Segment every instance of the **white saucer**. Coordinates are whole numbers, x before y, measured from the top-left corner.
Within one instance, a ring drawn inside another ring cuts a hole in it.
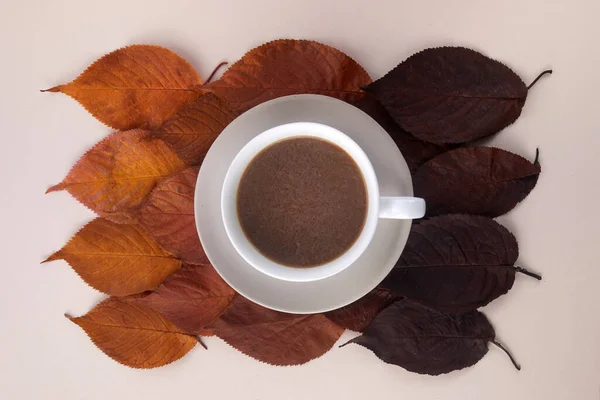
[[[263,306],[280,311],[294,313],[317,313],[340,308],[360,298],[377,286],[390,271],[398,259],[407,241],[412,220],[380,220],[372,242],[358,260],[345,270],[331,277],[313,282],[287,282],[263,274],[250,265],[238,254],[229,240],[223,225],[220,204],[220,195],[225,175],[231,162],[240,149],[254,137],[262,132],[278,125],[294,122],[316,122],[331,126],[345,133],[361,146],[371,160],[379,181],[381,196],[413,196],[411,176],[406,163],[394,142],[385,131],[369,116],[353,106],[339,100],[319,95],[294,95],[280,98],[261,104],[241,115],[225,128],[213,144],[203,162],[198,177],[195,193],[195,216],[197,229],[204,249],[211,263],[227,283],[243,296]]]

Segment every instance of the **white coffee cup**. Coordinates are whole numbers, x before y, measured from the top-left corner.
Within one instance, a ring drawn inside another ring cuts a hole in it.
[[[408,197],[380,197],[377,177],[373,167],[364,151],[350,138],[336,129],[322,124],[306,122],[298,122],[278,126],[259,134],[242,148],[231,163],[224,181],[221,194],[221,205],[223,220],[226,232],[232,244],[239,254],[253,267],[269,276],[286,281],[305,282],[320,280],[335,275],[349,266],[366,250],[373,237],[380,218],[391,219],[414,219],[423,217],[425,213],[425,202],[422,198]],[[261,254],[251,243],[242,230],[237,213],[237,193],[241,178],[248,165],[259,152],[275,142],[295,137],[316,137],[330,142],[341,148],[350,155],[359,167],[366,185],[368,202],[365,224],[358,238],[350,248],[339,257],[325,264],[313,267],[297,268],[279,264]]]

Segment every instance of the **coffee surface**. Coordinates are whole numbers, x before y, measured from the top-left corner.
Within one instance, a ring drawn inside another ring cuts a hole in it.
[[[241,179],[237,195],[237,210],[242,229],[249,240],[263,255],[278,263],[295,267],[313,267],[329,262],[340,256],[352,246],[363,230],[367,209],[367,195],[363,176],[353,159],[341,148],[324,140],[308,137],[297,137],[276,142],[263,150],[250,162]]]

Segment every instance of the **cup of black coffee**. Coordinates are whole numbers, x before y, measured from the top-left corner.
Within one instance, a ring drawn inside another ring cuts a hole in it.
[[[221,195],[221,206],[225,230],[236,251],[253,267],[272,277],[288,281],[307,282],[326,278],[340,272],[357,260],[371,242],[380,218],[407,219],[422,218],[425,212],[425,203],[423,199],[411,197],[380,197],[377,176],[366,154],[354,141],[337,129],[318,123],[299,122],[277,126],[258,135],[242,148],[231,163],[225,178]]]

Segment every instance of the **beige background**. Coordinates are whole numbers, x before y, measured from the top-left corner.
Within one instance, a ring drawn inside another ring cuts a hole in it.
[[[80,0],[3,1],[0,7],[1,91],[0,97],[1,201],[2,298],[0,304],[0,399],[139,399],[195,398],[206,399],[463,399],[600,399],[600,336],[598,243],[600,236],[600,179],[598,174],[600,149],[600,49],[600,1],[437,1],[223,0],[219,1],[125,0],[84,1]],[[280,37],[310,38],[334,45],[359,61],[376,79],[414,52],[430,45],[459,44],[479,49],[509,65],[528,83],[542,70],[551,66],[556,72],[532,90],[520,119],[494,139],[494,143],[532,159],[539,146],[543,171],[535,191],[502,221],[517,235],[521,250],[519,264],[545,274],[543,283],[519,276],[511,292],[485,309],[501,338],[524,366],[521,372],[515,371],[506,357],[494,347],[476,367],[435,378],[416,375],[379,361],[372,353],[355,345],[337,349],[301,367],[275,368],[249,359],[217,339],[207,339],[209,352],[198,347],[180,361],[165,368],[147,371],[124,368],[96,350],[83,332],[63,317],[63,313],[83,314],[103,296],[85,285],[63,261],[39,266],[39,262],[63,244],[92,214],[63,192],[45,196],[45,188],[59,181],[82,153],[110,131],[75,102],[63,95],[41,94],[38,90],[71,80],[95,59],[114,49],[133,43],[154,43],[172,48],[190,61],[204,78],[222,60],[234,61],[254,45]]]

